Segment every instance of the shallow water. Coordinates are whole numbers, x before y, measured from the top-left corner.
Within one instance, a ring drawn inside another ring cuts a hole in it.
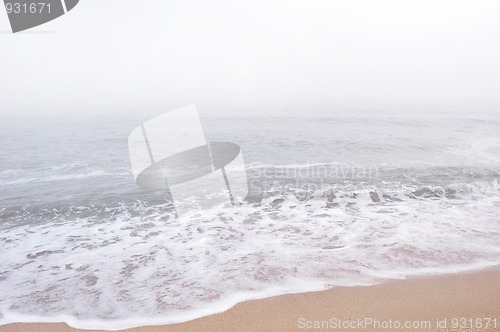
[[[269,117],[205,117],[201,116],[208,140],[233,142],[240,145],[246,162],[250,193],[245,202],[237,206],[221,206],[178,220],[162,191],[143,191],[134,184],[128,159],[127,135],[143,118],[101,119],[14,120],[1,124],[0,141],[2,145],[0,179],[0,315],[5,323],[12,321],[67,321],[73,326],[87,328],[118,328],[183,321],[223,310],[243,300],[293,292],[317,290],[337,285],[373,284],[385,279],[477,269],[500,264],[500,118],[474,116],[456,117],[451,115],[410,117],[391,116]]]

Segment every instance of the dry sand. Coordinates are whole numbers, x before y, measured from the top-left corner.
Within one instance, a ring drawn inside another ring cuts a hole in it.
[[[353,320],[353,328],[349,329],[332,328],[331,331],[500,331],[500,268],[474,273],[429,277],[389,282],[375,286],[363,287],[338,287],[328,291],[279,296],[265,299],[245,302],[237,305],[224,313],[213,315],[181,324],[125,330],[131,332],[188,331],[309,331],[317,329],[299,328],[317,321],[326,321],[339,324],[338,318],[344,321]],[[13,324],[0,327],[0,332],[69,332],[80,331],[71,328],[64,324]],[[394,327],[397,320],[401,323],[419,321],[428,321],[432,328],[419,327],[414,329],[394,328],[374,328],[374,325],[358,325],[358,319],[364,320],[364,318],[376,319],[379,324],[389,324],[390,319]],[[452,328],[453,318],[466,318],[467,328]],[[486,318],[496,319],[496,327],[479,328],[479,323],[486,324]],[[441,329],[435,325],[438,318],[441,322]],[[446,319],[446,326],[442,322]]]

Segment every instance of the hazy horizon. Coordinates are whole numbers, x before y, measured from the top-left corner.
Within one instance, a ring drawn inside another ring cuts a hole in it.
[[[85,0],[65,16],[24,33],[10,34],[6,11],[0,11],[0,42],[2,49],[0,115],[5,116],[55,116],[66,114],[81,116],[89,114],[129,115],[133,113],[157,114],[186,105],[196,104],[202,114],[245,114],[253,112],[272,115],[317,110],[325,113],[361,109],[377,114],[385,109],[397,109],[402,113],[419,113],[423,110],[498,113],[500,98],[498,92],[500,72],[500,22],[497,18],[500,6],[498,1],[348,1],[254,1],[245,3],[226,1],[153,1],[148,3],[148,10],[139,10],[137,3]]]

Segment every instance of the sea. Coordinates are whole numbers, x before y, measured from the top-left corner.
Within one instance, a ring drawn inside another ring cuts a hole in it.
[[[207,140],[239,144],[244,159],[249,191],[247,198],[238,204],[220,204],[187,218],[178,218],[168,195],[162,190],[143,190],[134,183],[128,151],[127,138],[131,131],[156,113],[79,116],[9,117],[0,123],[0,324],[15,322],[65,322],[76,328],[113,330],[146,325],[177,323],[224,311],[243,301],[284,294],[323,290],[334,287],[372,285],[396,279],[480,270],[500,265],[500,113],[479,114],[475,109],[460,113],[406,111],[368,112],[315,112],[312,116],[305,110],[277,115],[240,111],[238,115],[207,115],[200,109],[200,116]]]

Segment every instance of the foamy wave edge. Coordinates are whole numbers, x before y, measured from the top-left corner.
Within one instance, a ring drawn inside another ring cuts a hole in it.
[[[337,287],[348,287],[371,286],[394,280],[400,280],[418,277],[433,277],[461,273],[477,272],[500,268],[500,262],[485,262],[462,266],[449,266],[445,269],[435,268],[430,268],[415,270],[407,270],[384,272],[363,271],[368,273],[372,279],[368,282],[359,281],[355,282],[351,280],[348,284],[341,282],[334,283],[310,279],[292,280],[286,285],[271,287],[264,291],[254,292],[239,292],[216,303],[211,303],[210,308],[188,310],[181,314],[177,314],[173,317],[152,317],[134,318],[123,320],[82,320],[70,315],[40,316],[20,314],[7,310],[1,310],[0,326],[19,323],[49,323],[53,324],[64,323],[73,328],[87,330],[101,330],[116,331],[141,327],[177,324],[186,322],[212,315],[222,313],[241,303],[254,300],[260,300],[276,296],[323,291]]]

